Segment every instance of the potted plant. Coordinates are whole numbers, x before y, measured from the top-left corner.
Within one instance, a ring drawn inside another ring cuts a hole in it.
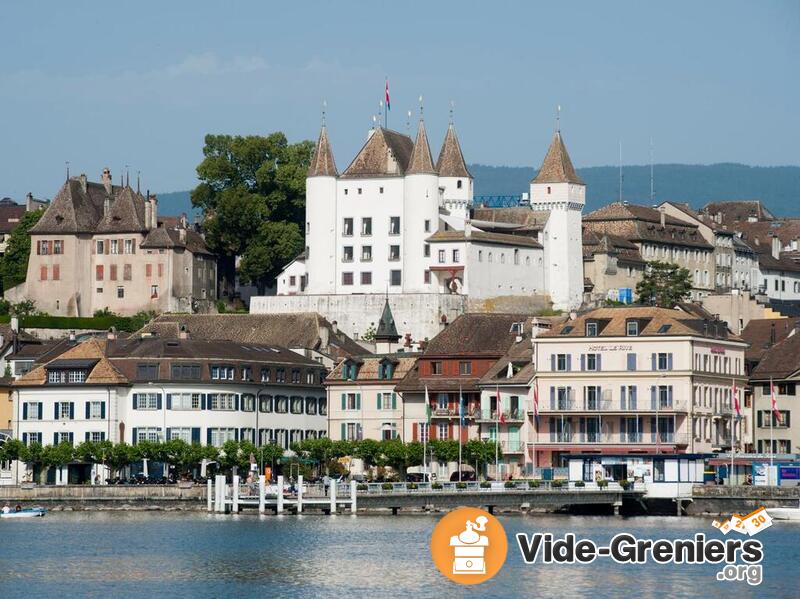
[[[510,489],[516,488],[516,482],[512,481],[507,481],[503,484],[505,488]]]
[[[408,488],[412,490],[417,490],[418,488],[418,484],[414,482],[408,484]]]
[[[467,483],[462,481],[456,483],[456,488],[459,489],[466,489],[467,487]]]
[[[598,488],[603,489],[608,487],[608,480],[604,479],[599,479],[598,481],[597,479],[597,484]]]
[[[541,483],[540,482],[539,480],[529,480],[528,483],[529,488],[539,488]]]
[[[442,484],[438,482],[435,482],[431,484],[431,488],[434,489],[441,489],[443,488]]]
[[[633,487],[633,483],[626,479],[624,480],[620,480],[619,483],[623,490],[627,491]]]
[[[356,487],[358,491],[367,491],[368,489],[368,485],[363,483],[359,484],[358,483]]]
[[[386,482],[382,484],[381,488],[384,490],[391,490],[393,489],[393,485],[391,483],[387,482]]]
[[[574,482],[574,486],[577,487],[581,488],[585,487],[585,482],[581,480]]]
[[[551,488],[561,488],[563,484],[563,480],[552,480],[550,483]]]
[[[491,488],[491,483],[487,481],[484,481],[480,483],[480,487],[483,488]]]

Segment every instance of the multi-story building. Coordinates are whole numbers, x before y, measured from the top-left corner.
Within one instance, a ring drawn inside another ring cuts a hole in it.
[[[379,127],[370,131],[367,141],[348,167],[339,174],[325,127],[321,131],[306,182],[306,248],[278,277],[277,296],[251,298],[251,312],[319,311],[339,323],[353,337],[365,333],[364,324],[377,312],[388,294],[402,334],[410,333],[419,340],[436,335],[442,315],[450,320],[469,310],[473,302],[501,302],[510,297],[520,306],[572,309],[581,305],[584,283],[581,255],[581,214],[585,201],[585,185],[573,167],[560,133],[556,132],[540,169],[529,185],[530,205],[524,208],[529,217],[505,220],[508,210],[473,209],[473,183],[452,124],[448,127],[437,162],[432,159],[425,124],[421,119],[415,140],[405,135]]]
[[[5,254],[7,244],[12,232],[17,228],[26,212],[42,209],[47,206],[47,202],[40,200],[35,200],[30,192],[27,196],[25,204],[18,204],[9,198],[3,198],[0,202],[0,256]]]
[[[795,422],[798,418],[797,401],[800,383],[800,336],[797,321],[792,322],[787,335],[777,342],[775,329],[784,329],[784,320],[776,320],[770,334],[772,341],[769,346],[761,355],[757,365],[751,373],[750,382],[752,389],[755,415],[754,444],[755,451],[759,453],[788,454],[800,452],[800,423]],[[770,384],[774,385],[776,410],[773,410]]]
[[[495,422],[487,397],[482,408],[481,380],[498,360],[508,352],[512,344],[523,343],[521,333],[530,317],[518,314],[487,314],[469,313],[459,317],[429,342],[425,350],[395,389],[402,397],[404,413],[404,439],[410,441],[438,439],[460,439],[463,443],[472,438],[480,438],[483,432],[490,435],[488,426]],[[522,456],[524,450],[516,445],[507,447],[503,454]],[[449,476],[448,464],[440,464],[439,478]],[[429,423],[427,412],[429,406],[431,415]],[[460,426],[462,412],[464,425]],[[430,404],[426,406],[426,396]]]
[[[609,269],[595,266],[592,272],[595,279],[590,280],[593,295],[601,299],[618,292],[618,285],[621,281],[629,288],[634,289],[643,272],[639,260],[646,262],[660,261],[674,263],[688,270],[692,278],[692,298],[697,299],[715,291],[714,270],[714,254],[715,246],[704,238],[697,224],[684,221],[668,214],[665,209],[658,209],[621,202],[615,202],[584,216],[584,240],[588,232],[599,238],[608,237],[608,243],[595,244],[590,255],[583,258],[598,263],[603,254],[611,256],[618,254],[623,246],[627,251],[624,273],[629,276],[622,281],[615,278],[618,268]],[[634,244],[638,250],[638,255],[623,244],[620,240]],[[606,259],[604,263],[614,261]]]
[[[6,291],[5,298],[14,301],[32,299],[39,309],[53,315],[90,316],[97,310],[108,309],[116,313],[129,315],[142,311],[169,311],[190,312],[211,310],[216,300],[216,258],[209,252],[201,235],[190,228],[183,217],[174,227],[159,226],[156,196],[145,197],[128,186],[112,185],[110,170],[105,168],[101,183],[88,182],[84,174],[66,181],[37,224],[30,229],[31,249],[26,282]]]
[[[590,451],[612,453],[700,453],[730,449],[733,407],[732,392],[734,384],[742,393],[745,386],[744,358],[745,342],[729,332],[724,322],[704,320],[682,310],[645,307],[595,309],[569,320],[536,337],[533,345],[534,385],[538,386],[539,426],[530,425],[529,442],[532,462],[537,466],[561,466],[565,455]],[[741,403],[742,419],[736,420],[735,444],[742,449],[753,431]]]
[[[14,382],[14,436],[26,443],[57,444],[65,441],[76,445],[84,440],[134,443],[175,439],[218,446],[229,440],[247,440],[259,444],[276,443],[288,450],[293,442],[327,435],[327,404],[323,384],[325,367],[286,348],[237,342],[207,341],[136,336],[118,340],[111,335],[108,339],[93,338],[74,345],[56,357],[36,367]],[[60,483],[93,480],[97,474],[104,480],[107,474],[100,466],[73,464],[47,473],[50,481]],[[39,475],[17,467],[16,481]]]

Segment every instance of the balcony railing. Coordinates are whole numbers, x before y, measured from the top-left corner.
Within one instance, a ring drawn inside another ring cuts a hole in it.
[[[658,433],[650,432],[629,432],[613,433],[591,432],[578,433],[574,432],[557,432],[553,433],[538,433],[535,443],[542,444],[556,443],[561,444],[630,444],[634,445],[643,444],[687,445],[689,441],[689,436],[685,434],[662,432]]]
[[[434,407],[432,410],[432,417],[439,418],[459,418],[459,409],[442,408]],[[480,411],[479,409],[474,407],[465,409],[464,414],[465,419],[472,419],[479,417]]]
[[[539,402],[539,413],[570,412],[592,413],[615,412],[689,412],[689,404],[687,400],[674,399],[670,402],[662,400],[655,401],[638,399],[634,401],[606,400],[567,400],[557,401],[552,404],[548,402]]]
[[[512,409],[499,413],[495,410],[480,410],[476,418],[481,421],[491,422],[495,422],[499,420],[510,421],[524,421],[524,411],[521,409]]]

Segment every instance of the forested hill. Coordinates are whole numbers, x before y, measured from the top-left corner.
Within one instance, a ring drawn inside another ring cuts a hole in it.
[[[657,202],[668,200],[687,202],[693,206],[700,207],[713,200],[760,199],[777,216],[800,216],[800,167],[793,166],[773,167],[753,167],[741,164],[726,163],[709,165],[658,164],[654,166],[655,196]],[[535,174],[535,168],[515,167],[498,167],[474,164],[468,166],[475,179],[474,195],[502,195],[519,194],[528,190],[530,180]],[[587,205],[585,213],[619,199],[619,168],[612,166],[577,169],[587,185]],[[623,199],[633,203],[650,204],[650,166],[623,166]],[[169,193],[159,193],[159,213],[166,215],[189,214],[193,213],[188,190]]]

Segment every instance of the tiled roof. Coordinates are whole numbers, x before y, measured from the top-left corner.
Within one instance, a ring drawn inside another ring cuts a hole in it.
[[[129,381],[111,364],[106,356],[108,340],[99,338],[93,337],[71,347],[55,358],[56,360],[97,359],[96,363],[87,376],[86,383],[93,384],[125,384]],[[46,363],[31,370],[16,381],[14,385],[25,386],[45,385],[47,378]]]
[[[758,364],[751,373],[751,380],[767,380],[771,378],[784,378],[788,377],[800,369],[800,334],[793,328],[786,337],[765,351],[762,355]]]
[[[502,224],[510,224],[517,225],[519,230],[541,230],[545,225],[550,215],[550,211],[536,211],[526,207],[517,207],[495,208],[478,207],[472,210],[472,217],[474,221],[494,222]]]
[[[314,349],[336,358],[364,354],[364,348],[341,331],[333,332],[331,324],[317,313],[294,313],[290,314],[162,314],[135,334],[140,337],[143,333],[153,333],[163,338],[178,338],[181,326],[185,326],[190,338],[206,340],[227,340],[250,344],[274,345],[291,349]],[[329,338],[327,350],[323,345],[325,335]]]
[[[643,306],[601,308],[591,310],[563,323],[544,333],[539,337],[586,337],[586,322],[591,321],[598,323],[598,337],[626,337],[626,324],[628,320],[636,320],[639,324],[639,337],[697,336],[713,339],[741,341],[739,337],[731,333],[724,321],[711,321],[699,318],[680,309],[672,309]]]
[[[788,218],[784,219],[765,221],[751,223],[745,222],[736,224],[736,230],[741,232],[743,240],[744,238],[752,247],[757,239],[760,246],[770,246],[773,237],[777,237],[783,246],[788,246],[794,241],[800,240],[800,219],[796,218]]]
[[[613,202],[594,211],[582,217],[584,222],[618,220],[637,220],[661,225],[661,214],[659,210],[654,208],[623,202]],[[664,214],[665,224],[696,227],[670,215]]]
[[[400,337],[397,330],[392,312],[387,297],[383,310],[375,335],[375,341],[387,341],[396,342]]]
[[[389,355],[362,356],[359,360],[359,367],[357,371],[356,381],[378,381],[378,369],[381,362],[387,359],[392,360],[395,364],[392,380],[397,381],[403,379],[406,375],[414,366],[419,356],[418,354],[393,354]],[[333,381],[345,382],[343,378],[343,367],[347,360],[341,360],[326,378],[326,382]]]
[[[764,207],[760,200],[733,200],[731,201],[721,201],[711,202],[707,204],[702,208],[702,212],[706,212],[713,217],[718,213],[721,213],[723,223],[731,228],[738,229],[738,225],[742,223],[747,223],[749,218],[753,217],[760,221],[767,220],[771,220],[775,217]]]
[[[761,270],[793,272],[800,272],[800,261],[796,260],[796,254],[788,252],[780,252],[777,259],[772,254],[771,249],[771,245],[755,244],[754,248]]]
[[[15,229],[18,225],[20,220],[26,213],[26,209],[25,205],[9,204],[0,205],[0,234],[4,234],[9,233]]]
[[[145,248],[184,248],[195,254],[203,254],[212,255],[209,250],[202,235],[191,229],[185,229],[185,239],[181,241],[180,230],[176,229],[159,227],[150,231],[145,238],[140,247]]]
[[[103,216],[95,227],[95,231],[100,233],[113,232],[138,232],[147,230],[145,223],[145,198],[128,187],[124,187],[116,194],[116,198],[111,202],[108,214]]]
[[[542,164],[532,183],[556,183],[567,182],[576,184],[585,185],[583,181],[577,174],[572,164],[559,130],[554,136],[550,146]]]
[[[452,122],[448,127],[437,162],[436,167],[440,177],[466,177],[473,178],[468,169]]]
[[[394,131],[378,127],[373,132],[358,154],[344,172],[341,177],[359,178],[381,176],[400,176],[405,174],[412,154],[414,144],[410,137]]]
[[[309,167],[307,177],[326,176],[338,176],[333,154],[328,137],[326,127],[322,126],[316,148]]]
[[[583,256],[585,260],[592,260],[596,254],[612,254],[617,256],[618,263],[645,264],[637,245],[623,238],[615,235],[596,233],[588,229],[584,229],[583,234]]]
[[[763,355],[768,349],[788,336],[800,322],[800,318],[785,318],[783,319],[754,319],[750,320],[741,333],[742,338],[751,345],[746,349],[746,360],[754,362],[759,361]]]
[[[538,248],[542,247],[540,243],[534,238],[522,235],[518,235],[499,233],[489,233],[472,229],[468,236],[463,230],[438,231],[425,240],[432,243],[437,242],[467,241],[501,245],[518,246]]]
[[[482,313],[467,313],[458,317],[428,343],[424,355],[452,355],[475,354],[503,355],[511,344],[515,342],[516,333],[511,331],[512,325],[517,322],[526,322],[530,316],[523,314]]]
[[[406,174],[436,174],[436,170],[433,164],[430,148],[425,127],[423,120],[420,120],[416,138],[406,172]]]

